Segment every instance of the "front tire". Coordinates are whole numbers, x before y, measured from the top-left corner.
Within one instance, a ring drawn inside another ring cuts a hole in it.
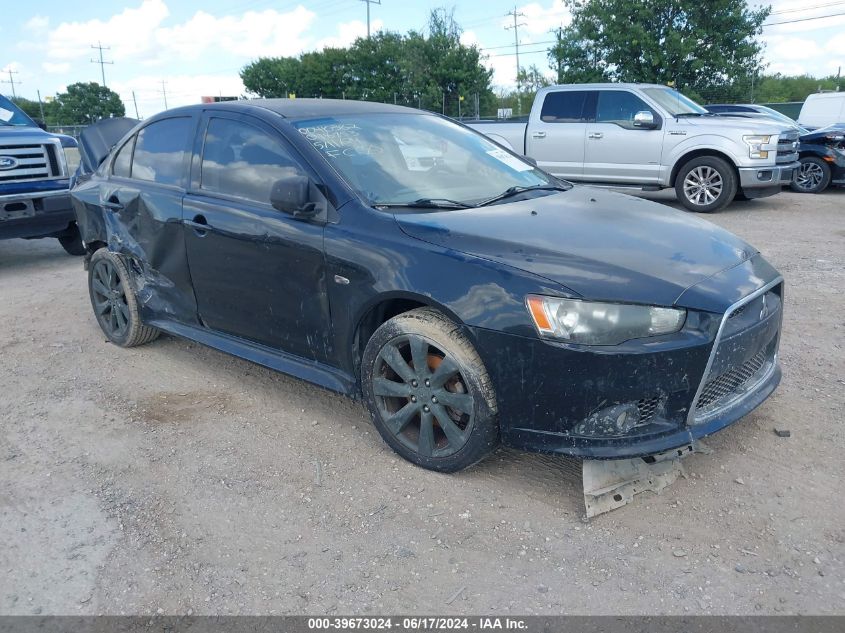
[[[66,233],[58,238],[59,241],[64,250],[71,256],[82,256],[86,254],[86,250],[82,240],[80,232],[77,224],[73,223],[68,229]]]
[[[88,271],[89,294],[97,321],[110,342],[122,347],[132,347],[150,342],[159,336],[160,331],[155,328],[143,325],[139,313],[139,306],[132,286],[130,274],[123,259],[106,248],[101,248],[92,255]]]
[[[793,191],[801,193],[820,193],[826,189],[830,183],[832,174],[829,166],[825,161],[813,156],[800,158],[800,165],[793,177],[790,187]]]
[[[675,187],[677,198],[685,208],[692,211],[706,213],[718,211],[728,205],[734,198],[737,192],[738,186],[736,173],[731,165],[721,158],[714,156],[702,156],[692,159],[683,165],[676,176]]]
[[[489,454],[498,443],[499,434],[496,399],[490,378],[478,354],[457,325],[435,310],[422,308],[395,316],[379,327],[367,343],[361,365],[362,391],[377,430],[388,445],[405,459],[424,468],[442,472],[454,472],[471,466]]]

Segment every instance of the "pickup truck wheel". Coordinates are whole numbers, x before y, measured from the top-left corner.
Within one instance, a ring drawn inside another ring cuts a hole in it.
[[[478,354],[457,325],[435,310],[423,308],[398,315],[379,327],[365,346],[361,368],[362,390],[377,429],[387,444],[408,461],[428,469],[443,472],[455,472],[477,463],[496,447],[499,435],[496,399],[490,378]]]
[[[793,191],[801,193],[819,193],[825,190],[829,186],[832,174],[830,168],[826,162],[816,157],[808,156],[800,159],[800,165],[793,177],[790,187]]]
[[[73,223],[64,236],[57,237],[63,249],[70,255],[75,256],[82,256],[86,254],[86,250],[83,243],[77,224]]]
[[[734,169],[723,159],[713,156],[703,156],[693,159],[684,164],[677,174],[675,185],[676,194],[680,202],[689,210],[697,212],[712,212],[722,209],[734,199],[738,186],[737,179]]]
[[[89,294],[97,321],[110,342],[123,347],[132,347],[150,342],[159,336],[160,331],[142,324],[139,314],[139,306],[132,287],[130,275],[125,263],[119,256],[105,248],[101,248],[92,255],[88,272]]]

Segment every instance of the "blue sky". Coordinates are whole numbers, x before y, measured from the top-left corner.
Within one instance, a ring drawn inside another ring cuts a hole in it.
[[[111,48],[103,56],[114,63],[105,67],[107,85],[121,95],[129,114],[134,114],[133,90],[141,117],[164,109],[163,80],[169,107],[198,102],[201,95],[237,95],[243,92],[237,70],[257,56],[293,55],[328,45],[346,45],[366,32],[366,6],[361,0],[205,0],[201,3],[170,0],[114,0],[107,2],[42,0],[37,3],[5,2],[0,23],[0,70],[14,69],[17,94],[32,98],[54,94],[75,81],[100,81],[100,66],[89,61],[99,53],[89,47],[99,42]],[[382,5],[371,4],[372,27],[403,32],[424,27],[431,8],[454,5],[456,18],[464,30],[463,41],[481,46],[497,86],[505,88],[514,84],[513,31],[503,28],[513,20],[505,15],[516,6],[520,14],[521,66],[534,64],[550,74],[545,52],[551,29],[567,24],[570,18],[562,0],[539,0],[532,2],[489,0],[432,1],[422,0],[382,0]],[[836,72],[838,66],[845,66],[845,1],[821,0],[774,0],[774,13],[764,32],[768,70],[821,76]],[[833,16],[822,19],[776,24],[814,16]],[[0,92],[11,94],[10,83],[0,83]]]

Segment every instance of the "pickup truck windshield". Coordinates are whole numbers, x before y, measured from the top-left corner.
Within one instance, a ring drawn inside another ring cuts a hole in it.
[[[694,115],[706,115],[710,114],[707,110],[679,92],[669,88],[646,87],[641,90],[673,116]]]
[[[355,190],[375,206],[416,206],[432,208],[463,208],[488,200],[512,188],[529,189],[528,195],[551,195],[554,189],[531,189],[546,186],[563,187],[559,182],[520,158],[513,155],[479,134],[436,116],[413,114],[373,114],[330,117],[292,122],[303,136]]]
[[[8,99],[0,94],[0,126],[37,127],[35,123],[22,111]]]

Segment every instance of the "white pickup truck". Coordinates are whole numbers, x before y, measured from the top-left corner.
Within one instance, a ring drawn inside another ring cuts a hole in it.
[[[615,186],[630,186],[651,190],[674,187],[680,202],[691,211],[710,212],[723,208],[735,198],[760,198],[778,193],[783,185],[789,185],[798,166],[798,132],[773,123],[746,118],[715,116],[677,91],[666,86],[647,84],[606,83],[549,86],[538,91],[527,122],[481,121],[467,124],[507,148],[535,160],[540,168],[567,180]]]

